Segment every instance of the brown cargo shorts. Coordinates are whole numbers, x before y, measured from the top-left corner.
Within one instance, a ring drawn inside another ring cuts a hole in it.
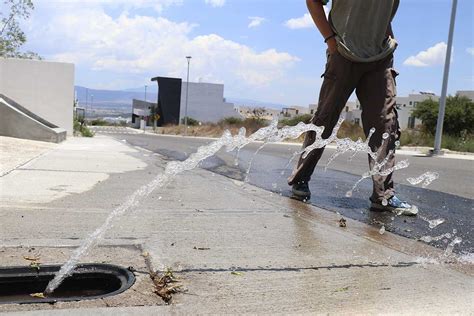
[[[313,124],[325,127],[322,137],[325,139],[329,137],[339,118],[351,94],[355,90],[362,109],[361,118],[366,137],[372,127],[376,130],[369,143],[372,150],[378,152],[378,163],[386,158],[390,150],[395,150],[395,143],[400,137],[400,132],[396,107],[396,78],[398,74],[393,67],[393,54],[381,60],[368,63],[353,62],[345,58],[337,52],[328,56],[324,77],[319,97],[318,108],[312,119]],[[300,156],[299,160],[288,180],[289,185],[304,182],[309,182],[312,174],[325,149],[324,148],[314,150],[304,158]],[[388,199],[394,195],[394,187],[392,174],[385,176],[373,175],[373,193],[370,199],[374,202],[380,202],[384,199]],[[315,132],[307,132],[304,140],[303,149],[315,141]],[[384,168],[388,169],[395,165],[395,156],[391,154]],[[371,170],[376,163],[369,154],[369,166]],[[390,137],[382,143],[382,136],[386,132]]]

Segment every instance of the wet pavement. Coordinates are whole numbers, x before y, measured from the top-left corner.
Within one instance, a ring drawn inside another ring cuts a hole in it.
[[[403,199],[417,205],[420,211],[418,217],[397,216],[391,213],[369,211],[369,198],[372,188],[370,178],[361,182],[350,198],[346,197],[346,193],[367,169],[367,157],[361,153],[348,162],[347,155],[337,158],[337,163],[333,163],[334,168],[344,169],[354,167],[354,172],[335,170],[331,166],[324,170],[324,166],[329,156],[335,151],[328,148],[321,160],[322,167],[317,167],[310,185],[312,196],[309,202],[314,205],[380,228],[384,226],[385,230],[406,237],[418,239],[424,236],[436,237],[448,233],[452,234],[452,238],[443,238],[429,243],[444,250],[455,237],[462,237],[462,243],[455,247],[454,251],[463,254],[474,252],[474,217],[472,216],[474,208],[473,200],[467,197],[472,189],[470,182],[474,173],[473,162],[454,159],[398,156],[398,160],[409,159],[410,167],[406,170],[397,171],[395,178],[396,183],[409,176],[417,176],[429,170],[439,172],[441,176],[432,186],[425,188],[402,184],[396,184],[397,194]],[[242,149],[238,155],[239,165],[234,165],[235,153],[226,153],[222,151],[217,155],[207,159],[201,164],[203,168],[237,180],[245,180],[249,161],[254,157],[248,178],[249,183],[283,196],[291,197],[291,192],[286,182],[294,162],[287,166],[292,154],[300,148],[294,145],[268,145],[255,156],[255,152],[261,144],[250,144]],[[160,154],[172,160],[184,160],[200,146],[211,141],[207,139],[149,135],[121,135],[114,136],[131,144]],[[427,220],[444,218],[445,222],[430,230]],[[464,178],[455,173],[460,171],[453,166],[466,165]],[[454,192],[461,195],[432,190],[435,184],[442,190]],[[452,172],[457,179],[447,177]]]
[[[315,314],[428,314],[432,315],[473,314],[472,297],[473,262],[462,262],[427,244],[389,233],[379,234],[379,228],[347,218],[346,227],[339,227],[340,215],[269,191],[201,168],[197,168],[176,176],[170,184],[154,191],[134,209],[115,221],[103,240],[82,260],[88,262],[105,262],[135,267],[142,281],[140,286],[111,299],[83,301],[72,304],[41,305],[42,312],[34,306],[10,305],[2,310],[32,315],[83,315],[204,314]],[[0,178],[0,242],[0,265],[29,264],[24,257],[33,247],[44,265],[66,261],[72,249],[77,246],[102,223],[111,211],[124,203],[131,194],[163,172],[167,159],[143,149],[133,148],[130,143],[99,135],[93,138],[72,138],[47,153]],[[154,293],[148,275],[157,269],[161,272],[171,268],[183,289],[173,296],[172,304],[167,305]],[[207,167],[242,176],[241,170],[233,171],[232,155],[220,155],[205,162]],[[29,176],[32,181],[23,183],[21,188],[14,186],[15,180]],[[34,192],[48,195],[41,200],[30,198]],[[158,148],[167,144],[149,142]],[[176,145],[174,152],[184,151]],[[56,182],[44,181],[53,177]],[[259,174],[251,173],[251,179]]]

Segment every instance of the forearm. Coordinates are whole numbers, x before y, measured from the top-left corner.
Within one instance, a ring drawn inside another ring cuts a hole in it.
[[[393,29],[392,31],[391,22],[388,26],[386,33],[386,36],[389,37],[394,38]]]
[[[323,38],[327,38],[334,33],[328,21],[323,8],[323,4],[319,1],[315,0],[306,0],[307,6],[311,16],[316,26],[323,37]]]

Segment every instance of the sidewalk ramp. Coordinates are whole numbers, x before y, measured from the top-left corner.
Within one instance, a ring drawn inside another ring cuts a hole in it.
[[[0,136],[6,136],[25,139],[57,143],[61,142],[66,139],[67,131],[51,123],[40,117],[2,94],[0,94]]]

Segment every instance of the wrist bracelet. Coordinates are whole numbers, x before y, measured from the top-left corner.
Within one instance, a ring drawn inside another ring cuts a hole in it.
[[[328,40],[336,36],[336,35],[334,32],[333,34],[329,36],[324,39],[324,41],[326,44]]]

